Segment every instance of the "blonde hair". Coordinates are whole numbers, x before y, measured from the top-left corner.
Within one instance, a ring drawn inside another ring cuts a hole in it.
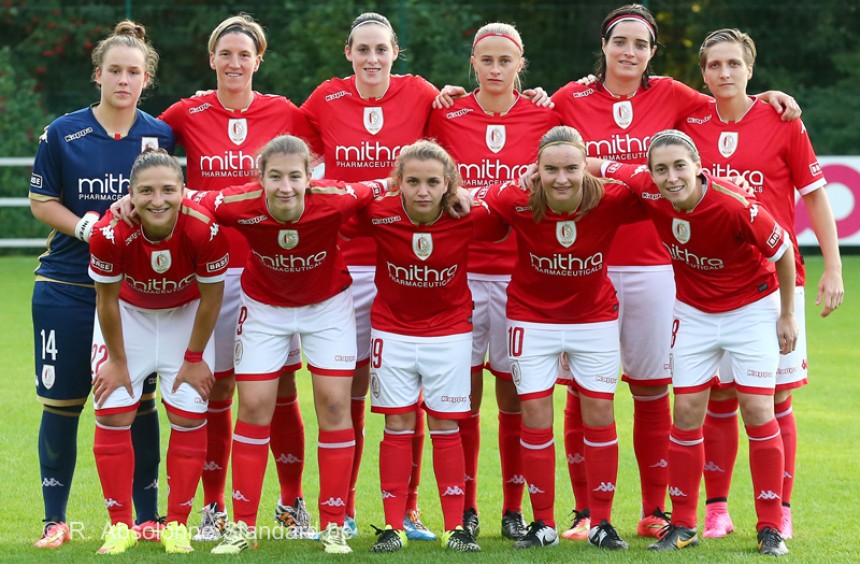
[[[261,60],[267,48],[267,39],[264,31],[262,27],[253,17],[246,13],[240,13],[224,20],[212,31],[208,43],[208,50],[210,54],[215,53],[215,49],[220,38],[230,33],[240,33],[246,35],[253,41],[257,54]]]
[[[486,37],[493,37],[491,36],[503,37],[509,40],[518,47],[518,51],[522,61],[522,65],[515,78],[514,85],[515,90],[522,91],[522,82],[521,77],[527,66],[527,60],[524,56],[524,44],[518,31],[513,25],[500,22],[492,22],[484,25],[476,32],[472,47],[472,55],[474,56],[476,47],[479,42]],[[470,66],[470,73],[473,71]]]
[[[538,166],[544,150],[552,146],[569,145],[582,152],[583,159],[587,159],[587,151],[581,134],[574,128],[567,126],[555,126],[545,133],[541,138],[538,151]],[[583,177],[581,189],[582,194],[581,201],[575,216],[574,221],[578,220],[598,205],[603,196],[605,180],[594,177],[586,170]],[[536,184],[529,198],[529,202],[535,222],[538,223],[544,219],[548,203],[546,195],[546,189],[540,179]]]
[[[179,161],[162,148],[147,148],[144,152],[140,153],[136,158],[131,169],[129,184],[129,192],[132,192],[138,180],[139,174],[146,169],[157,167],[164,167],[172,170],[175,174],[180,184],[183,184],[183,172]]]
[[[716,44],[724,42],[738,44],[741,48],[745,62],[750,68],[754,65],[757,53],[754,41],[749,35],[735,28],[725,28],[710,32],[703,42],[699,50],[699,60],[700,68],[704,70],[707,63],[707,56],[708,50]]]
[[[270,159],[273,155],[297,155],[302,158],[307,176],[310,178],[312,169],[311,164],[314,160],[314,156],[306,143],[300,138],[290,135],[282,135],[272,139],[262,147],[258,153],[257,160],[260,178],[264,175]]]
[[[448,152],[433,140],[422,139],[402,148],[396,160],[392,173],[395,183],[399,186],[403,180],[403,171],[405,162],[412,160],[434,160],[443,164],[444,178],[447,183],[447,189],[441,200],[441,208],[445,208],[461,183],[460,177],[455,162]]]
[[[149,80],[145,85],[146,89],[154,85],[159,59],[159,55],[146,38],[146,31],[143,25],[134,22],[130,20],[123,20],[116,25],[112,34],[106,38],[99,41],[93,50],[91,56],[93,67],[92,80],[100,87],[96,81],[96,70],[101,68],[104,63],[104,59],[108,51],[115,46],[128,47],[140,50],[144,54],[145,64],[145,72],[149,74]]]

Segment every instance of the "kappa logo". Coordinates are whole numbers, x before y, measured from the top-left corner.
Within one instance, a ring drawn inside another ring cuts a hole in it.
[[[575,242],[577,235],[576,223],[573,221],[561,221],[556,224],[556,237],[558,241],[563,247],[568,248]]]
[[[295,248],[298,244],[299,240],[299,235],[297,230],[280,230],[278,237],[278,243],[280,247],[286,250],[290,250]]]
[[[169,250],[164,250],[160,251],[156,251],[151,254],[151,268],[157,273],[162,274],[169,270],[172,265],[172,258]]]
[[[749,209],[750,215],[750,222],[753,223],[759,212],[759,210],[757,204],[752,204]]]
[[[367,131],[373,135],[376,135],[383,128],[384,122],[384,115],[381,107],[369,107],[364,109],[364,114],[363,116],[364,126]]]
[[[757,496],[756,499],[771,500],[776,500],[781,499],[780,496],[771,490],[766,491],[762,490]]]
[[[320,505],[326,505],[332,507],[345,507],[346,505],[342,498],[336,498],[330,497],[327,501],[320,502]]]
[[[204,463],[203,467],[203,471],[216,471],[223,470],[223,467],[217,464],[216,460],[212,460]]]
[[[585,461],[585,457],[580,453],[573,454],[568,454],[567,459],[568,464],[580,464]]]
[[[615,485],[611,483],[607,482],[601,482],[597,487],[592,490],[598,492],[612,492],[616,491]]]
[[[144,487],[144,490],[157,490],[159,484],[158,479],[154,479],[152,482]]]
[[[397,498],[394,494],[389,491],[385,490],[381,490],[382,499],[384,500],[388,499]]]
[[[124,507],[119,502],[112,498],[105,498],[105,507],[109,509],[113,507]]]
[[[180,506],[184,506],[193,507],[194,498],[192,498],[184,502],[180,503]]]
[[[718,141],[718,148],[720,153],[724,158],[728,158],[734,154],[738,146],[739,139],[737,132],[722,132]]]
[[[500,152],[504,147],[506,143],[506,129],[504,125],[487,125],[485,140],[488,148],[494,153]]]
[[[668,468],[668,461],[665,459],[660,459],[659,461],[648,467],[653,468]]]
[[[43,487],[62,487],[65,485],[52,477],[47,479],[47,477],[43,479],[42,484]]]
[[[672,232],[678,242],[682,244],[688,243],[691,237],[691,230],[689,221],[676,218],[673,218],[672,228]]]
[[[623,129],[627,129],[632,124],[633,118],[633,109],[630,101],[620,101],[613,104],[613,117],[616,124]]]
[[[474,477],[467,474],[464,477],[464,481],[467,482],[474,482],[475,480],[475,478]]]
[[[242,492],[238,490],[233,490],[232,495],[232,499],[238,501],[250,502],[250,500],[242,494]]]
[[[412,247],[415,254],[420,260],[427,260],[433,252],[433,243],[432,234],[428,233],[414,233],[413,236]]]
[[[41,377],[42,383],[46,390],[50,390],[53,386],[55,382],[55,366],[46,364],[43,367]]]
[[[688,497],[686,493],[679,489],[681,488],[676,487],[672,486],[674,487],[669,487],[668,492],[671,498],[672,497]]]
[[[223,203],[224,199],[224,197],[223,193],[219,193],[216,197],[214,203],[215,210],[217,210],[219,206]],[[265,219],[265,215],[263,218]]]
[[[237,118],[235,119],[229,119],[228,124],[228,134],[231,141],[238,146],[243,144],[247,137],[248,131],[247,120],[244,118]]]
[[[297,464],[302,463],[303,460],[297,457],[291,453],[281,453],[279,457],[274,461],[281,464]]]
[[[102,235],[105,239],[109,241],[114,242],[115,238],[114,237],[114,230],[112,225],[109,224],[101,228]]]
[[[526,481],[523,475],[514,475],[514,476],[505,482],[506,483],[512,484],[525,485]]]
[[[220,229],[219,224],[215,223],[213,223],[210,227],[210,239],[208,240],[212,241],[217,235]]]
[[[532,494],[547,493],[543,490],[542,490],[534,484],[529,484],[528,486],[528,490],[529,494]]]
[[[455,484],[454,486],[447,486],[445,490],[440,496],[465,496],[465,491]]]
[[[784,471],[784,478],[788,478],[789,479],[793,478],[793,477],[788,471]]]

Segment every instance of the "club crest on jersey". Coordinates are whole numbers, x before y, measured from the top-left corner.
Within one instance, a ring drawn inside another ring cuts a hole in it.
[[[364,109],[364,114],[363,119],[365,128],[370,134],[375,135],[381,130],[384,124],[384,117],[382,107],[368,107]]]
[[[412,246],[415,254],[420,260],[426,260],[433,253],[433,244],[432,235],[429,233],[413,233],[413,242]]]
[[[506,141],[506,130],[504,125],[488,125],[486,131],[486,146],[494,153],[498,153],[504,148]]]
[[[156,150],[159,148],[159,141],[157,137],[142,137],[141,142],[141,153],[149,149]]]
[[[297,230],[280,230],[278,237],[278,243],[280,247],[286,250],[290,250],[296,247],[299,241],[299,236]]]
[[[617,125],[623,129],[627,129],[631,124],[633,120],[633,109],[630,101],[620,101],[613,104],[613,118]]]
[[[160,251],[156,251],[151,254],[151,264],[152,268],[156,273],[163,274],[172,266],[172,258],[169,250],[162,250]]]
[[[575,242],[577,234],[576,225],[574,221],[563,221],[556,224],[556,236],[559,243],[566,248],[568,248]]]
[[[676,218],[673,217],[672,232],[678,242],[685,244],[689,242],[691,235],[691,230],[689,221]]]
[[[718,148],[721,155],[725,158],[727,158],[734,154],[738,145],[738,132],[722,132],[718,142]]]
[[[235,145],[242,145],[246,140],[248,132],[247,120],[244,118],[238,118],[236,119],[229,119],[228,126],[228,136]]]

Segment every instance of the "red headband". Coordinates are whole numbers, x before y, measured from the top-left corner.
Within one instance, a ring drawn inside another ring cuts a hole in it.
[[[652,41],[656,41],[656,31],[650,22],[641,16],[633,14],[625,14],[617,17],[611,21],[606,27],[605,36],[609,36],[612,28],[619,23],[623,21],[636,21],[644,24],[650,33]]]
[[[500,32],[489,32],[484,34],[477,37],[473,43],[472,51],[474,52],[475,46],[483,39],[489,37],[501,37],[507,39],[516,45],[520,53],[522,53],[523,49],[519,41],[511,35]]]

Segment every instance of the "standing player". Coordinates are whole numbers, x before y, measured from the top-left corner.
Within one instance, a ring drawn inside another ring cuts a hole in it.
[[[650,222],[646,221],[620,228],[607,258],[610,278],[618,293],[623,379],[628,382],[634,402],[633,443],[639,469],[642,499],[640,520],[637,531],[639,535],[656,537],[666,523],[665,506],[667,476],[666,465],[671,418],[668,385],[670,381],[668,348],[674,292],[674,282],[669,258]],[[551,97],[563,123],[577,128],[586,140],[589,156],[627,163],[643,164],[651,135],[658,131],[671,127],[708,101],[707,97],[670,78],[650,76],[650,62],[656,51],[658,32],[656,20],[649,10],[640,4],[629,4],[610,12],[601,26],[601,51],[597,64],[597,82],[586,85],[570,82]],[[571,539],[585,539],[590,526],[589,508],[583,503],[591,486],[586,483],[580,399],[575,389],[570,387],[565,412],[565,445],[571,480],[577,505],[572,525],[562,536]],[[794,101],[788,98],[789,108],[795,108]]]
[[[373,412],[385,414],[385,430],[380,447],[380,479],[386,522],[371,552],[395,552],[408,544],[401,522],[406,505],[412,458],[412,441],[416,412],[422,408],[427,412],[433,448],[434,467],[444,519],[443,546],[458,552],[476,552],[480,549],[471,533],[462,527],[465,479],[463,450],[457,422],[469,418],[472,301],[466,278],[467,250],[481,212],[474,211],[464,219],[453,219],[443,212],[459,185],[455,162],[437,143],[422,140],[402,149],[393,173],[398,192],[377,200],[360,213],[360,229],[371,232],[377,243],[376,297],[372,307],[371,400]],[[482,217],[490,218],[485,208]],[[502,238],[508,229],[500,229]]]
[[[385,177],[389,174],[402,147],[422,137],[437,89],[421,77],[409,75],[391,75],[391,68],[399,53],[397,37],[388,19],[377,13],[368,12],[360,15],[353,22],[345,47],[346,58],[352,63],[354,75],[346,78],[333,78],[320,85],[301,107],[318,136],[316,144],[325,162],[326,177],[352,182]],[[350,535],[358,534],[355,519],[355,492],[364,444],[365,404],[369,381],[370,337],[370,307],[377,290],[374,285],[375,245],[371,237],[359,237],[340,243],[354,284],[352,288],[356,312],[358,353],[351,397],[351,416],[355,431],[356,447],[347,502],[347,530]],[[410,540],[435,540],[436,536],[423,525],[418,512],[417,497],[425,433],[423,411],[418,411],[413,442],[412,474],[403,525]]]
[[[589,492],[590,507],[597,524],[589,533],[590,542],[601,549],[627,549],[610,521],[618,467],[618,442],[615,428],[613,400],[620,363],[618,341],[618,302],[605,270],[605,254],[619,224],[640,220],[643,216],[634,196],[625,186],[601,181],[586,173],[586,149],[581,137],[572,127],[555,126],[541,138],[537,161],[539,180],[530,195],[519,190],[514,183],[485,189],[488,207],[515,230],[518,237],[517,260],[507,292],[507,334],[512,376],[522,408],[521,449],[523,475],[527,483],[535,518],[526,535],[514,544],[515,548],[543,547],[559,544],[554,515],[555,473],[555,452],[553,436],[553,392],[560,354],[567,354],[582,397],[583,415],[587,436],[586,467],[590,482],[599,485]]]
[[[93,49],[94,81],[100,90],[99,103],[54,120],[41,139],[30,182],[30,205],[34,217],[53,228],[46,251],[40,258],[32,304],[36,366],[37,395],[43,406],[39,435],[39,453],[45,519],[41,538],[34,545],[41,548],[54,548],[70,540],[66,512],[77,456],[77,433],[79,417],[91,388],[90,362],[96,293],[87,272],[89,253],[87,242],[97,219],[128,188],[128,173],[136,156],[149,146],[173,150],[173,137],[169,127],[136,108],[142,92],[153,81],[159,56],[146,40],[144,27],[126,20]],[[135,453],[134,501],[139,530],[157,527],[157,486],[159,455],[157,413],[154,398],[155,380],[147,381],[132,430]]]
[[[134,420],[146,376],[156,371],[161,379],[163,400],[171,426],[167,456],[168,492],[167,526],[160,532],[160,540],[169,554],[193,552],[186,524],[203,467],[206,439],[205,405],[214,379],[210,367],[215,358],[210,341],[220,309],[228,260],[228,242],[211,216],[196,205],[183,199],[182,171],[178,161],[161,149],[146,151],[137,158],[130,172],[129,193],[141,224],[131,228],[109,213],[94,226],[91,242],[90,276],[96,281],[97,319],[93,337],[93,394],[96,405],[96,425],[93,451],[112,525],[98,554],[121,554],[137,543],[137,536],[131,528],[131,501],[134,460],[130,427]]]
[[[824,303],[821,315],[825,317],[841,304],[844,291],[835,222],[824,187],[826,183],[802,121],[783,122],[769,106],[747,95],[746,86],[753,73],[756,51],[753,39],[736,29],[720,29],[709,34],[700,48],[700,65],[704,81],[716,99],[707,108],[690,116],[679,126],[697,143],[705,169],[718,176],[742,175],[755,191],[757,197],[780,224],[786,228],[795,250],[795,312],[800,330],[796,349],[790,354],[781,356],[776,378],[774,408],[785,450],[785,471],[782,490],[783,517],[780,530],[784,538],[791,538],[793,532],[790,503],[794,480],[797,431],[791,404],[791,390],[807,383],[804,291],[805,271],[795,235],[795,190],[801,195],[821,246],[825,267],[818,285],[817,303]],[[734,528],[727,510],[727,500],[738,446],[737,395],[732,388],[712,390],[705,422],[705,480],[707,496],[704,537],[724,537]],[[724,362],[720,372],[724,380],[732,382],[731,364]]]
[[[535,158],[535,149],[542,134],[560,122],[550,109],[537,106],[520,94],[520,72],[525,66],[522,38],[514,27],[503,23],[490,23],[479,29],[473,42],[471,62],[480,86],[467,97],[456,100],[451,108],[435,110],[431,116],[428,133],[450,152],[457,163],[465,188],[476,188],[516,180]],[[468,277],[475,308],[472,358],[471,417],[460,422],[466,465],[466,495],[464,524],[476,539],[479,533],[477,495],[477,480],[480,437],[479,415],[483,392],[483,371],[485,364],[496,377],[496,396],[499,407],[499,448],[503,482],[502,535],[516,541],[526,533],[521,508],[524,485],[520,449],[521,410],[506,353],[505,318],[506,289],[516,260],[516,239],[511,237],[500,243],[473,242],[469,253]]]
[[[666,130],[653,135],[648,152],[648,178],[646,168],[612,163],[605,168],[607,175],[625,181],[638,194],[673,261],[677,286],[677,297],[671,329],[671,353],[674,400],[674,416],[668,456],[669,492],[673,507],[670,523],[649,550],[674,550],[697,545],[697,504],[704,463],[703,426],[710,388],[717,383],[716,371],[721,355],[731,353],[735,384],[750,443],[750,463],[757,515],[758,547],[761,554],[779,556],[788,552],[778,529],[782,518],[780,499],[784,461],[779,425],[774,416],[773,395],[779,355],[794,351],[798,332],[793,313],[795,270],[790,238],[767,211],[738,188],[703,171],[697,149],[690,138],[678,130]]]
[[[216,192],[201,192],[197,197],[221,223],[239,228],[253,249],[241,278],[241,304],[236,332],[235,360],[239,397],[239,412],[232,445],[233,506],[236,520],[212,552],[218,554],[234,554],[256,545],[255,526],[267,459],[266,454],[280,371],[290,352],[291,338],[299,332],[313,381],[314,399],[319,427],[318,449],[319,485],[320,538],[327,553],[350,553],[343,527],[349,478],[355,442],[349,412],[349,394],[355,362],[355,325],[349,275],[336,242],[341,224],[374,197],[374,189],[362,184],[324,183],[319,187],[309,187],[311,155],[306,143],[294,136],[278,136],[264,146],[259,155],[260,181]]]
[[[306,137],[309,133],[306,123],[295,105],[284,97],[261,94],[253,90],[253,76],[262,62],[268,42],[262,27],[246,13],[224,19],[211,33],[208,46],[210,67],[216,72],[217,88],[214,92],[181,100],[170,107],[159,117],[172,127],[178,144],[185,148],[188,158],[188,185],[195,190],[217,190],[251,181],[257,173],[255,155],[263,145],[276,136],[288,133]],[[210,541],[218,540],[227,522],[224,497],[232,431],[232,404],[235,386],[233,367],[233,344],[239,308],[239,279],[249,254],[247,242],[235,229],[229,227],[224,229],[231,243],[231,262],[226,281],[224,302],[215,333],[215,383],[209,403],[207,456],[203,475],[204,503],[203,520],[195,540]],[[280,380],[272,424],[271,449],[275,459],[280,485],[280,497],[275,510],[276,522],[287,527],[287,538],[300,538],[314,535],[303,497],[301,485],[304,457],[304,432],[295,385],[295,371],[302,364],[297,339]]]

